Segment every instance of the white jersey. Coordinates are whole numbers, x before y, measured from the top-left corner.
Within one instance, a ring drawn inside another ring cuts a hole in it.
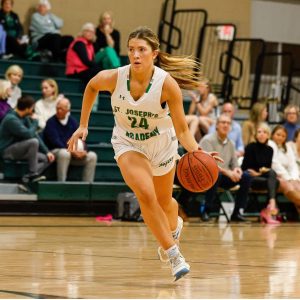
[[[155,66],[154,72],[152,78],[146,91],[138,100],[134,100],[130,93],[130,86],[129,75],[130,65],[126,65],[126,66],[118,68],[118,77],[116,87],[111,97],[111,103],[115,121],[115,125],[113,139],[116,138],[115,135],[121,136],[123,138],[132,142],[143,142],[150,141],[173,128],[173,124],[169,114],[169,109],[167,105],[163,109],[160,103],[163,83],[167,75],[167,72]]]

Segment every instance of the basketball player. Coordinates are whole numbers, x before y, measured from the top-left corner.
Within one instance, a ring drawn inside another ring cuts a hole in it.
[[[145,27],[139,27],[128,36],[128,55],[131,64],[117,69],[100,71],[87,85],[84,94],[80,125],[73,135],[69,142],[69,151],[75,151],[79,137],[85,140],[88,133],[88,122],[93,103],[99,91],[107,91],[111,93],[111,102],[115,120],[115,125],[111,141],[115,152],[115,158],[125,181],[138,198],[144,220],[168,256],[175,281],[188,273],[190,268],[181,254],[179,248],[175,242],[179,237],[182,227],[182,220],[178,218],[178,204],[172,197],[172,190],[175,171],[175,162],[177,158],[178,139],[183,147],[190,152],[198,149],[198,145],[188,128],[185,118],[180,87],[191,89],[198,87],[200,70],[195,74],[194,69],[199,70],[198,64],[193,60],[187,57],[174,57],[159,51],[159,42],[157,36],[149,29]],[[221,161],[216,152],[212,152],[215,159]],[[155,61],[161,68],[154,66]]]

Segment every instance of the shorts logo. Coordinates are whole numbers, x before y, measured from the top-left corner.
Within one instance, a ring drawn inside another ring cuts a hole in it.
[[[169,158],[167,161],[165,161],[159,164],[159,167],[165,167],[173,161],[174,157]]]

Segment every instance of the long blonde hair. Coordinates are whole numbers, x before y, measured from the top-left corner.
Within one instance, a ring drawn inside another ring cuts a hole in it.
[[[264,103],[256,102],[253,106],[250,111],[250,113],[249,117],[252,122],[257,125],[260,121],[261,122],[265,120],[261,120],[261,117],[263,110],[267,108],[267,105]]]
[[[199,85],[199,82],[203,80],[202,73],[200,67],[200,63],[190,56],[176,56],[160,51],[159,48],[160,44],[157,35],[150,29],[148,27],[142,26],[131,32],[128,38],[127,45],[131,39],[136,38],[145,40],[149,44],[153,51],[158,49],[158,55],[155,64],[166,71],[174,78],[181,88],[186,89],[197,89]]]
[[[57,82],[53,79],[52,78],[48,78],[43,80],[42,80],[41,84],[41,88],[42,88],[42,84],[45,82],[49,84],[54,90],[53,97],[53,99],[56,99],[58,96],[59,91]]]

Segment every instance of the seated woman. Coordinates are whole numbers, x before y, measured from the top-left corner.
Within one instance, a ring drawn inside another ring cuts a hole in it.
[[[249,143],[254,142],[256,141],[255,136],[257,131],[257,127],[260,122],[265,122],[267,118],[268,115],[267,111],[267,107],[265,103],[261,103],[257,102],[253,106],[250,111],[249,120],[244,121],[242,125],[242,135],[244,146],[248,145]]]
[[[11,84],[9,81],[0,79],[0,123],[7,113],[11,110],[11,106],[8,103],[8,99],[12,93]]]
[[[21,81],[23,77],[23,69],[18,65],[12,65],[6,70],[5,74],[5,78],[9,81],[10,81],[12,90],[10,97],[8,99],[8,103],[13,109],[16,107],[18,99],[22,96],[22,92],[19,86],[18,86]]]
[[[112,17],[112,13],[106,11],[106,12],[102,13],[100,17],[99,24],[96,30],[96,45],[98,53],[97,52],[96,59],[97,63],[101,63],[103,69],[110,69],[120,67],[120,57],[119,59],[120,51],[120,32],[114,28],[114,22]]]
[[[199,94],[192,92],[189,93],[192,99],[192,101],[189,110],[189,115],[194,115],[194,114],[198,115],[199,119],[199,123],[202,133],[206,134],[208,131],[211,125],[215,123],[216,118],[215,109],[218,105],[218,100],[216,96],[212,93],[211,89],[211,85],[207,82],[204,84],[200,83],[198,88]]]
[[[95,26],[91,23],[85,23],[82,27],[81,31],[78,36],[70,45],[67,52],[66,65],[66,76],[74,78],[79,78],[83,81],[86,85],[90,79],[98,73],[101,69],[99,65],[94,61],[95,56],[94,43],[96,38],[95,33]]]
[[[273,148],[274,152],[272,163],[272,167],[277,174],[280,182],[280,190],[285,194],[286,198],[293,202],[296,206],[299,211],[300,207],[300,186],[299,171],[297,167],[296,158],[290,146],[286,143],[288,134],[284,126],[278,125],[273,129],[271,137],[272,139],[269,143],[272,148]]]
[[[33,14],[31,18],[30,28],[31,37],[33,46],[40,50],[49,50],[52,56],[52,61],[64,61],[65,52],[68,47],[73,40],[73,36],[61,36],[60,30],[63,25],[63,20],[54,14],[50,13],[51,6],[49,0],[39,0],[37,7],[37,11]]]
[[[55,115],[56,111],[56,106],[59,99],[63,97],[63,95],[59,95],[58,92],[58,87],[57,82],[53,79],[49,78],[42,81],[41,87],[42,93],[42,98],[38,100],[35,104],[35,115],[38,121],[38,126],[41,131],[45,128],[47,120],[54,115]]]
[[[13,0],[2,0],[1,2],[0,19],[0,23],[3,27],[6,33],[6,55],[10,54],[13,55],[17,55],[18,57],[25,58],[28,41],[28,37],[23,36],[23,28],[19,19],[18,15],[12,11],[14,2]]]
[[[300,176],[300,128],[295,131],[295,132],[293,141],[289,141],[287,144],[291,147],[295,155],[298,168],[299,174]]]
[[[243,162],[241,167],[243,171],[248,170],[249,174],[253,177],[251,188],[258,190],[267,189],[268,193],[268,203],[267,207],[260,212],[261,220],[269,224],[276,224],[281,223],[275,218],[278,214],[278,210],[276,204],[276,199],[277,189],[279,185],[275,171],[271,168],[272,164],[273,150],[268,144],[268,141],[270,137],[270,129],[266,123],[260,123],[257,127],[255,137],[256,141],[251,143],[246,146],[245,151]]]

